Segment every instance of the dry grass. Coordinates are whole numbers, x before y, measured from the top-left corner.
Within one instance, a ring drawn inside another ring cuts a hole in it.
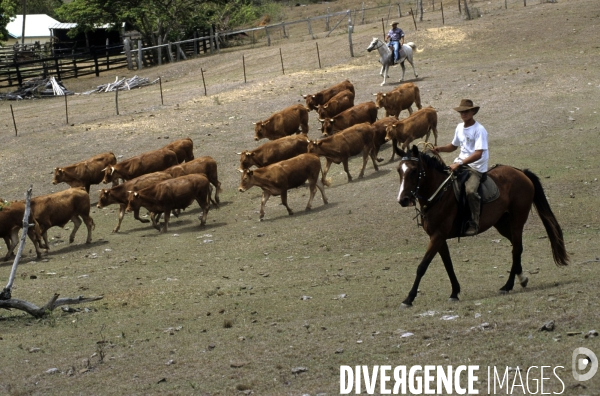
[[[349,60],[345,35],[319,40],[327,61],[323,70],[315,70],[311,41],[292,40],[281,49],[295,57],[288,74],[280,75],[274,49],[256,48],[245,52],[254,65],[265,64],[244,85],[237,52],[143,70],[140,75],[153,79],[162,75],[166,106],[160,106],[158,86],[119,93],[121,116],[115,116],[113,94],[69,97],[71,127],[65,125],[62,99],[13,103],[20,133],[15,138],[9,116],[1,118],[0,155],[0,197],[20,200],[30,183],[37,195],[65,188],[51,185],[51,169],[109,150],[125,158],[187,135],[194,140],[196,156],[209,155],[217,160],[223,189],[221,209],[211,209],[206,229],[199,229],[198,207],[190,208],[170,224],[170,233],[165,236],[127,216],[119,234],[110,234],[117,220],[117,208],[94,209],[95,230],[92,244],[85,246],[81,230],[72,245],[65,243],[69,230],[51,229],[51,251],[46,260],[36,262],[28,251],[19,269],[13,296],[42,304],[56,291],[64,296],[105,295],[104,300],[86,306],[90,312],[58,313],[39,321],[13,311],[0,315],[0,394],[234,394],[249,390],[261,395],[339,393],[339,365],[475,364],[505,366],[562,365],[567,394],[600,394],[599,375],[579,389],[570,373],[571,352],[581,345],[600,353],[598,338],[568,337],[567,332],[597,329],[599,315],[597,263],[587,262],[598,257],[599,162],[595,147],[599,137],[598,8],[594,0],[528,5],[526,9],[492,10],[482,18],[468,22],[458,19],[442,29],[428,21],[417,32],[407,25],[409,39],[425,50],[415,56],[423,103],[438,109],[440,144],[450,140],[458,118],[451,109],[467,96],[483,107],[477,118],[490,131],[491,161],[531,169],[541,177],[554,212],[562,226],[573,265],[556,269],[540,220],[534,212],[525,228],[523,266],[531,272],[529,287],[501,297],[496,292],[506,280],[511,244],[493,231],[449,244],[462,291],[460,304],[446,303],[451,288],[440,260],[435,258],[422,283],[413,310],[397,309],[409,289],[429,238],[416,225],[413,210],[402,209],[395,200],[398,183],[389,145],[382,151],[386,160],[378,173],[368,164],[364,179],[348,183],[340,165],[332,165],[327,206],[317,195],[311,212],[303,211],[309,196],[306,187],[290,192],[289,203],[296,213],[290,217],[275,196],[268,202],[265,222],[258,222],[261,190],[238,193],[237,152],[254,147],[252,123],[302,99],[301,93],[312,93],[347,77],[355,84],[358,102],[371,100],[381,81],[375,55],[363,51],[380,24],[355,27],[355,58]],[[80,92],[115,78],[105,74],[97,79],[67,80],[66,88]],[[208,70],[209,96],[204,96],[199,67]],[[537,331],[550,318],[557,323],[554,333]],[[318,121],[310,114],[310,137],[318,137]],[[393,68],[388,90],[395,86],[401,70]],[[556,37],[568,43],[569,51],[558,51]],[[356,177],[361,159],[350,162],[350,172]],[[10,265],[0,266],[0,279],[8,279]],[[10,114],[9,103],[0,102],[0,114]],[[309,371],[294,376],[291,368],[305,366]],[[456,320],[442,321],[441,315],[459,315]],[[398,328],[416,334],[402,339]],[[550,391],[560,392],[560,384],[550,384]],[[44,374],[55,366],[61,374]]]

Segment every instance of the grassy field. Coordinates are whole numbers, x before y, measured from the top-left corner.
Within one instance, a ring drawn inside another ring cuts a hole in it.
[[[165,105],[161,106],[158,85],[119,93],[120,116],[115,115],[113,93],[69,97],[69,125],[65,124],[63,98],[0,103],[0,198],[21,200],[30,184],[36,196],[68,187],[51,184],[53,169],[109,150],[122,159],[165,145],[176,138],[192,137],[196,156],[211,155],[218,163],[223,190],[220,209],[210,209],[206,228],[199,228],[197,205],[189,208],[162,234],[127,215],[118,234],[112,234],[119,208],[96,209],[97,190],[91,191],[95,228],[92,245],[85,245],[85,232],[80,229],[73,244],[68,244],[69,229],[51,228],[51,252],[38,261],[28,241],[12,295],[42,306],[55,292],[64,297],[103,295],[102,301],[72,307],[80,312],[68,313],[58,310],[44,319],[35,319],[18,311],[0,311],[0,394],[90,394],[331,395],[340,393],[340,365],[480,365],[480,394],[487,394],[487,366],[527,369],[533,366],[563,366],[544,385],[544,391],[576,395],[600,395],[600,373],[587,382],[576,382],[571,373],[572,350],[582,346],[600,354],[600,339],[583,337],[589,330],[598,330],[600,314],[598,266],[600,167],[596,146],[600,140],[600,49],[600,6],[596,0],[578,0],[569,2],[530,4],[523,8],[490,7],[483,17],[468,22],[456,16],[443,27],[426,21],[416,30],[402,19],[407,38],[423,50],[414,56],[419,78],[410,80],[420,87],[423,104],[438,110],[439,145],[450,141],[460,117],[451,109],[466,97],[482,107],[476,117],[490,133],[490,162],[530,169],[540,177],[553,210],[563,229],[571,266],[556,268],[540,218],[533,211],[524,231],[523,265],[530,286],[499,296],[510,267],[511,244],[494,231],[448,243],[462,291],[460,303],[449,303],[450,283],[438,256],[424,277],[413,309],[398,309],[411,286],[429,238],[416,224],[414,209],[401,208],[396,201],[399,183],[389,144],[383,147],[379,173],[368,163],[364,178],[348,183],[341,165],[332,165],[326,206],[317,193],[311,212],[303,210],[309,197],[306,187],[290,191],[288,201],[295,213],[290,217],[276,196],[269,200],[264,221],[258,222],[261,193],[257,188],[239,194],[238,152],[256,147],[252,123],[301,100],[301,94],[313,93],[346,78],[355,84],[357,103],[373,100],[372,94],[397,86],[401,68],[392,68],[387,86],[382,87],[376,55],[364,51],[374,35],[381,35],[381,23],[354,27],[354,58],[349,58],[347,35],[318,39],[327,61],[323,70],[315,67],[312,40],[291,40],[281,47],[284,54],[292,54],[293,66],[285,76],[280,73],[276,49],[258,48],[243,50],[255,69],[245,85],[238,66],[239,51],[142,70],[138,75],[152,79],[162,75]],[[115,79],[109,76],[65,81],[68,90],[82,92]],[[315,113],[310,113],[310,138],[321,135]],[[200,67],[207,71],[209,95],[204,96]],[[9,279],[10,263],[0,264],[0,280]],[[356,178],[362,159],[354,157],[349,167]],[[12,104],[19,131],[15,137],[8,105]],[[554,319],[555,331],[542,333],[538,328]]]

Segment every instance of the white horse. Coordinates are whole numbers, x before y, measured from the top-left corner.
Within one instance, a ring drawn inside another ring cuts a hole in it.
[[[380,73],[383,77],[383,81],[381,84],[382,87],[386,82],[386,78],[389,77],[388,73],[389,67],[393,65],[393,53],[386,43],[378,38],[374,38],[366,50],[370,52],[376,49],[379,51],[380,59],[382,66]],[[418,77],[413,62],[413,50],[417,50],[417,46],[412,42],[402,45],[400,53],[400,58],[398,62],[402,68],[402,77],[400,81],[404,81],[405,69],[404,61],[407,60],[412,65],[415,77]]]

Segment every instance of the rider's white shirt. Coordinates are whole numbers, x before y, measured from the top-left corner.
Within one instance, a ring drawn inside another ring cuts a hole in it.
[[[488,168],[489,153],[488,146],[488,135],[486,129],[481,124],[476,121],[475,124],[467,128],[464,127],[464,123],[457,124],[454,137],[452,141],[452,145],[460,147],[461,151],[455,162],[459,160],[463,160],[470,156],[477,150],[483,150],[482,157],[478,160],[467,165],[480,172],[487,172]]]

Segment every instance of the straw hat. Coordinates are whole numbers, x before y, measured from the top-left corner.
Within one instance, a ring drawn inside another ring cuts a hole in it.
[[[454,108],[455,111],[460,112],[469,110],[473,110],[475,112],[472,114],[477,114],[480,108],[479,106],[474,106],[473,102],[471,100],[467,99],[462,99],[460,103],[459,107]]]
[[[396,21],[392,21],[390,24],[390,26],[396,25],[399,23]]]

